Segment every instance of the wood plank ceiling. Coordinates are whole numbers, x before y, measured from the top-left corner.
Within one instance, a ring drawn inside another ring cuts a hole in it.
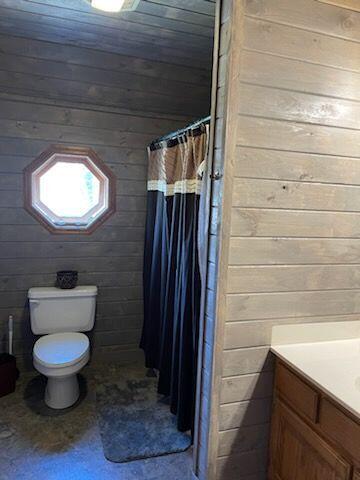
[[[0,0],[0,36],[8,35],[76,46],[174,64],[192,66],[209,71],[211,67],[211,55],[213,39],[215,0],[141,0],[137,10],[132,12],[108,13],[93,9],[86,0]]]

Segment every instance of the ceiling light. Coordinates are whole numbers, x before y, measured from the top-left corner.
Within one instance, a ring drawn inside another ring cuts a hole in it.
[[[140,0],[87,0],[91,5],[93,7],[100,10],[109,12],[132,11],[136,9],[138,5]]]
[[[108,12],[119,12],[122,8],[124,4],[125,0],[91,0],[91,4],[94,8]]]

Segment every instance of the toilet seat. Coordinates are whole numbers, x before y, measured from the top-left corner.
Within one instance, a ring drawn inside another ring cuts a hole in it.
[[[60,333],[45,335],[38,339],[34,346],[33,352],[34,360],[43,367],[56,369],[65,367],[69,367],[80,362],[89,355],[89,339],[85,334],[76,332],[68,332],[64,333]]]

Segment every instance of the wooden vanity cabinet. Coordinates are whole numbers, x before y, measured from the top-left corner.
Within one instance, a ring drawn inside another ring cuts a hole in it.
[[[276,367],[274,399],[273,404],[271,439],[270,446],[269,480],[360,480],[360,421],[331,400],[321,391],[278,360]]]
[[[277,400],[274,405],[273,430],[272,461],[271,463],[273,474],[271,478],[285,480],[324,480],[350,480],[351,466],[332,448],[289,408],[281,401]]]

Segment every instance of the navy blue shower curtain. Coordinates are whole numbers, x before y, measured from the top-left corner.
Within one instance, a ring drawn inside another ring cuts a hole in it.
[[[144,350],[146,367],[157,369],[159,373],[158,393],[169,397],[171,412],[177,415],[177,423],[179,431],[186,431],[192,429],[194,417],[201,289],[201,282],[199,268],[198,235],[200,195],[207,150],[207,129],[205,125],[201,126],[169,141],[152,144],[149,148],[148,199],[144,260],[144,322],[140,347]]]

